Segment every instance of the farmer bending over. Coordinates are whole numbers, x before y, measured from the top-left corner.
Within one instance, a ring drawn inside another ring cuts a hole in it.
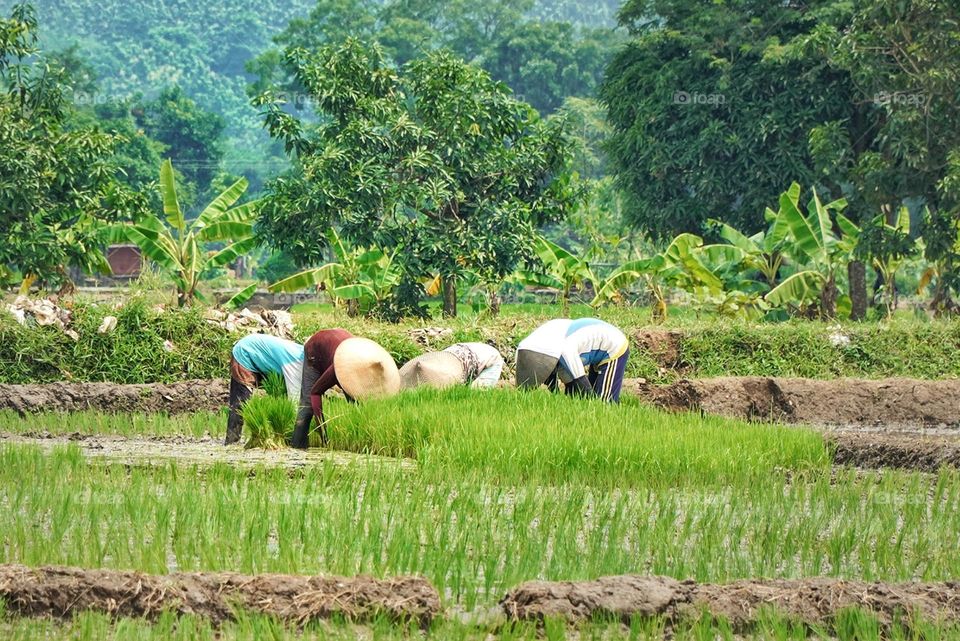
[[[411,389],[423,385],[438,388],[467,384],[476,389],[486,389],[494,387],[499,380],[504,364],[504,359],[495,347],[480,342],[456,343],[440,352],[430,352],[417,357],[409,361],[400,369],[401,385],[403,389]]]
[[[303,383],[300,393],[300,405],[291,445],[298,448],[308,448],[309,432],[312,420],[316,416],[319,425],[322,442],[326,444],[327,438],[322,406],[323,393],[338,385],[349,401],[393,395],[399,391],[400,385],[399,373],[395,363],[388,352],[372,340],[355,337],[344,329],[329,329],[317,332],[304,344],[305,364],[303,370]]]
[[[295,342],[264,334],[251,334],[237,341],[232,349],[230,368],[229,411],[225,444],[235,443],[240,439],[243,425],[241,410],[243,403],[251,397],[253,389],[261,384],[263,378],[270,373],[277,373],[282,375],[286,385],[288,397],[295,401],[301,396],[304,354],[303,346]]]
[[[558,379],[563,382],[567,393],[585,396],[596,396],[608,402],[619,402],[626,362],[629,354],[629,341],[620,330],[607,322],[592,318],[585,318],[577,320],[559,319],[549,321],[535,330],[518,345],[516,379],[519,388],[534,388],[544,384],[556,391]]]

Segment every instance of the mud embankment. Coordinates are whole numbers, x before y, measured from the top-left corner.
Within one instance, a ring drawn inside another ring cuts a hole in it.
[[[703,412],[748,420],[806,424],[818,426],[857,426],[960,427],[960,380],[928,381],[908,379],[865,380],[859,379],[822,380],[753,377],[682,380],[669,385],[651,385],[640,379],[627,379],[624,390],[666,410]],[[197,380],[171,384],[124,385],[109,383],[60,383],[37,385],[0,385],[0,409],[11,409],[21,414],[44,411],[61,412],[88,410],[112,412],[156,412],[179,413],[220,409],[227,403],[228,387],[226,380]]]
[[[778,613],[811,625],[830,626],[839,611],[856,607],[872,613],[887,627],[897,618],[916,614],[928,621],[956,622],[960,617],[960,582],[885,584],[822,578],[791,580],[742,580],[727,584],[703,584],[663,577],[613,576],[585,582],[527,582],[512,590],[500,603],[504,611],[511,618],[540,620],[555,617],[576,621],[599,617],[614,617],[628,624],[633,617],[661,616],[672,622],[698,617],[705,611],[728,620],[737,630],[750,629],[763,609],[772,608]]]
[[[0,385],[0,409],[8,409],[22,414],[41,412],[67,412],[93,410],[106,412],[185,413],[223,408],[228,400],[228,381],[220,379],[210,380],[196,380],[167,384],[71,383],[67,382],[31,385]]]
[[[827,426],[863,426],[960,427],[960,380],[931,381],[908,379],[884,379],[880,380],[846,379],[825,380],[753,377],[724,378],[683,380],[667,385],[648,385],[640,381],[627,381],[628,388],[642,399],[671,411],[697,411],[743,419]]]
[[[218,624],[252,612],[272,616],[295,626],[335,616],[361,622],[381,616],[424,624],[443,614],[438,592],[427,580],[415,576],[386,579],[261,574],[245,575],[234,573],[183,573],[151,575],[138,572],[53,566],[34,568],[18,565],[0,565],[0,599],[4,599],[8,612],[24,616],[48,616],[68,618],[82,611],[96,611],[115,617],[155,618],[164,612],[205,617]],[[809,626],[831,629],[839,612],[855,607],[875,615],[884,627],[917,615],[927,622],[954,623],[960,621],[960,582],[894,584],[819,578],[788,580],[742,580],[726,584],[707,584],[653,576],[613,576],[585,582],[527,582],[510,591],[499,603],[506,619],[541,621],[549,617],[575,622],[598,618],[614,618],[626,623],[637,617],[662,617],[670,628],[681,621],[700,619],[705,611],[728,620],[737,632],[751,630],[768,609]]]
[[[68,617],[82,611],[95,611],[118,617],[143,617],[154,619],[166,610],[181,615],[199,615],[216,623],[237,618],[238,610],[272,616],[295,625],[302,625],[312,620],[341,616],[351,620],[366,620],[382,615],[426,624],[440,612],[439,594],[427,580],[416,577],[403,577],[381,580],[363,576],[351,578],[265,574],[252,576],[233,573],[179,573],[167,575],[149,575],[138,572],[62,567],[29,568],[21,565],[0,565],[0,595],[9,611],[22,615]]]

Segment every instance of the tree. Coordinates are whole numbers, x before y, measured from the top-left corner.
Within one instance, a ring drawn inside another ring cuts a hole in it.
[[[960,83],[960,8],[956,3],[927,0],[863,0],[853,3],[836,2],[811,34],[796,38],[789,49],[799,56],[819,55],[830,68],[844,73],[853,92],[845,114],[812,130],[810,138],[819,173],[842,186],[855,221],[866,226],[879,213],[884,215],[887,229],[895,228],[904,202],[922,202],[928,213],[923,226],[928,259],[946,267],[951,264],[952,241],[942,242],[954,219],[960,222],[960,205],[955,188],[960,182],[960,164],[955,160],[960,146],[960,96],[955,89]],[[950,282],[960,281],[945,271],[932,302],[933,308],[949,307]],[[883,283],[889,291],[894,284]],[[871,224],[876,231],[885,229]]]
[[[173,166],[168,159],[161,165],[160,187],[163,204],[163,216],[146,216],[135,223],[113,227],[114,238],[126,239],[137,244],[146,256],[169,274],[175,283],[178,306],[190,305],[200,295],[197,289],[202,275],[205,271],[226,265],[253,248],[256,243],[253,233],[253,223],[260,204],[255,200],[239,206],[234,206],[246,190],[248,182],[242,178],[218,196],[192,221],[187,220],[178,201]],[[228,246],[209,254],[204,253],[203,244],[207,242],[226,242]]]
[[[491,0],[485,3],[474,0],[388,0],[382,3],[369,0],[321,0],[307,18],[294,20],[273,40],[278,47],[314,50],[324,45],[339,44],[351,36],[380,44],[387,58],[399,67],[429,52],[445,49],[486,69],[497,80],[506,82],[521,98],[545,114],[555,111],[567,96],[591,96],[602,77],[603,69],[619,36],[609,30],[580,27],[569,22],[531,19],[530,11],[534,8],[533,0]],[[292,95],[304,91],[283,68],[282,56],[276,48],[263,53],[248,65],[248,71],[258,78],[251,86],[255,95],[277,86]]]
[[[309,89],[322,124],[309,128],[265,94],[266,123],[271,135],[281,140],[296,162],[296,170],[274,182],[259,227],[266,241],[292,254],[302,265],[319,264],[323,259],[325,231],[336,222],[345,238],[359,246],[378,247],[394,253],[408,284],[439,272],[444,282],[444,313],[456,315],[456,279],[462,272],[473,271],[485,282],[498,282],[512,272],[519,261],[531,257],[536,227],[563,218],[576,204],[581,194],[568,170],[570,147],[561,122],[542,120],[530,106],[512,97],[507,87],[493,81],[487,73],[446,53],[435,53],[410,63],[398,72],[389,65],[380,47],[350,40],[341,45],[324,47],[316,55],[293,49],[287,56],[298,82]]]
[[[764,226],[762,211],[771,194],[781,191],[785,180],[814,184],[815,166],[806,142],[813,126],[847,116],[848,92],[843,86],[844,73],[825,67],[822,60],[783,56],[783,44],[812,29],[826,0],[801,3],[751,0],[705,3],[694,0],[629,0],[620,12],[620,23],[631,33],[631,40],[612,58],[600,94],[614,130],[609,147],[618,182],[624,193],[630,222],[657,238],[668,239],[681,232],[699,232],[707,217],[718,218],[752,235]]]
[[[36,57],[37,23],[32,8],[27,5],[15,5],[9,19],[0,20],[0,264],[8,277],[19,271],[26,287],[36,280],[49,284],[69,283],[65,268],[74,264],[87,271],[109,271],[101,246],[101,226],[108,221],[137,214],[143,207],[143,200],[116,181],[117,170],[112,157],[118,138],[94,127],[80,126],[70,120],[69,88],[62,67]]]
[[[780,213],[789,231],[789,239],[784,251],[791,259],[796,271],[766,294],[765,299],[774,306],[781,306],[794,301],[809,302],[814,300],[818,302],[819,312],[822,319],[836,318],[839,289],[838,277],[852,258],[861,230],[841,213],[848,204],[843,199],[824,204],[814,190],[805,215],[799,208],[800,186],[795,183],[780,196]],[[839,233],[834,232],[835,227],[841,229]]]
[[[149,136],[165,145],[164,154],[176,160],[178,169],[192,185],[197,194],[202,196],[208,193],[214,180],[220,171],[220,165],[224,154],[221,144],[221,136],[225,126],[222,118],[216,114],[203,110],[177,86],[171,86],[164,89],[155,99],[147,101],[141,100],[132,108],[138,123]]]
[[[483,67],[496,79],[505,82],[528,102],[544,114],[556,111],[568,96],[588,97],[593,96],[602,79],[608,56],[617,37],[607,30],[577,30],[574,25],[564,22],[521,22],[506,30],[501,37],[491,43],[481,58]]]

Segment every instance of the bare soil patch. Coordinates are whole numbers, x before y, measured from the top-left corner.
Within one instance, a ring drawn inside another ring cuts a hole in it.
[[[945,427],[960,428],[960,380],[931,381],[908,379],[863,380],[859,379],[820,380],[753,377],[682,380],[668,385],[650,385],[641,378],[625,381],[625,390],[667,410],[705,412],[743,419],[831,426]],[[156,412],[179,413],[220,409],[227,404],[228,387],[226,380],[198,380],[169,384],[125,385],[110,383],[62,383],[31,385],[0,385],[0,409],[11,409],[21,414],[44,411],[59,412],[94,410],[110,412]],[[680,356],[674,351],[675,339],[663,336],[672,332],[647,332],[648,340],[661,347],[665,360]]]
[[[419,577],[380,579],[362,576],[352,578],[266,574],[252,576],[233,573],[180,573],[158,576],[138,572],[49,566],[35,569],[20,565],[0,565],[0,598],[4,598],[8,609],[21,615],[53,616],[67,618],[78,612],[91,610],[117,617],[139,617],[154,618],[165,611],[206,617],[217,623],[236,618],[238,609],[272,616],[297,625],[337,615],[353,620],[365,620],[380,615],[427,624],[440,610],[439,594],[429,582]]]
[[[67,382],[31,385],[0,385],[0,409],[11,409],[22,415],[35,412],[65,412],[91,410],[110,412],[163,412],[172,414],[224,408],[228,400],[228,381],[220,379],[210,380],[197,380],[166,384],[146,384],[130,385],[111,383],[71,383]]]
[[[542,620],[547,617],[557,617],[572,621],[582,620],[597,616],[614,617],[626,623],[634,616],[663,616],[672,621],[699,616],[704,610],[727,619],[737,629],[750,628],[763,608],[772,608],[781,614],[810,624],[829,625],[840,610],[856,607],[874,613],[883,624],[890,625],[896,617],[915,613],[933,621],[957,621],[960,616],[960,582],[884,584],[823,578],[792,580],[743,580],[727,584],[703,584],[664,577],[615,576],[580,582],[527,582],[512,590],[500,603],[509,618]]]
[[[640,380],[627,381],[627,387],[645,400],[669,410],[680,411],[697,411],[744,419],[808,424],[823,426],[891,426],[960,427],[960,380],[931,381],[908,379],[892,379],[874,380],[852,379],[823,380],[755,377],[723,378],[684,380],[668,385],[649,385]]]
[[[48,450],[73,443],[89,458],[136,466],[162,466],[172,461],[181,464],[211,465],[222,463],[245,468],[254,468],[258,466],[285,468],[293,470],[328,462],[346,466],[357,464],[381,464],[413,469],[417,465],[411,460],[313,448],[308,450],[285,448],[278,450],[246,449],[241,445],[224,446],[222,440],[209,437],[195,438],[182,436],[153,438],[79,434],[63,435],[36,434],[22,435],[0,433],[0,444],[7,443],[36,445]]]
[[[860,433],[845,431],[827,435],[828,442],[833,446],[835,464],[865,468],[899,468],[935,473],[943,467],[960,467],[960,437],[956,436],[918,434],[914,432],[869,433]]]
[[[648,329],[644,329],[633,334],[634,342],[641,350],[646,352],[657,364],[663,370],[674,370],[681,372],[688,367],[682,360],[682,349],[683,333],[678,331]]]

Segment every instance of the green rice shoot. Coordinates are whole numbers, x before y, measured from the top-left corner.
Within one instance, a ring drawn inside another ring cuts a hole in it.
[[[245,426],[250,434],[245,446],[248,449],[256,448],[265,449],[280,449],[286,446],[291,439],[297,413],[297,406],[284,395],[280,397],[269,395],[257,395],[247,401],[243,406],[241,410]]]
[[[279,398],[287,398],[287,389],[285,380],[282,374],[275,372],[270,372],[264,376],[260,387],[265,391],[268,396]]]

